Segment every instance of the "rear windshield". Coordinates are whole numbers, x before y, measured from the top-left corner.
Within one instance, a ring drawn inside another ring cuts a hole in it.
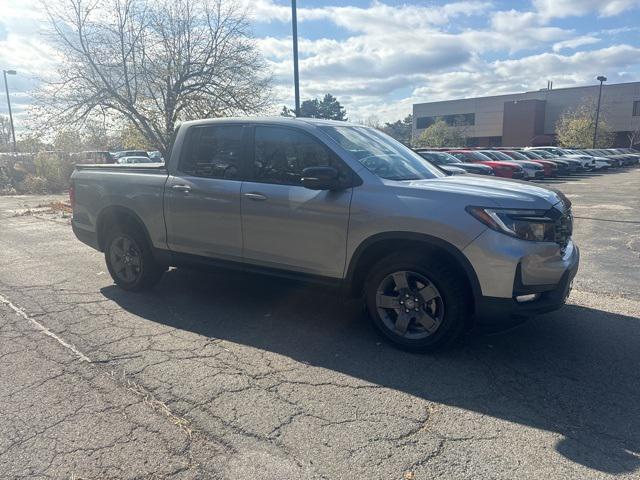
[[[446,175],[426,161],[419,155],[399,142],[374,128],[354,126],[324,126],[320,128],[371,172],[381,178],[399,181],[438,178]]]

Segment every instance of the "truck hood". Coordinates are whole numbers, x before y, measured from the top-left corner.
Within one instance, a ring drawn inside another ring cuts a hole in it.
[[[393,183],[404,186],[405,188],[446,193],[450,195],[464,195],[469,197],[469,205],[492,207],[542,209],[547,210],[562,200],[560,192],[546,188],[515,180],[496,179],[473,175],[462,175],[422,180],[418,180]]]

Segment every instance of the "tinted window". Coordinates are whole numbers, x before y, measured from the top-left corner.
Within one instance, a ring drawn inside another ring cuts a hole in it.
[[[260,182],[293,185],[300,185],[302,172],[306,167],[323,166],[330,166],[336,168],[345,177],[346,171],[335,154],[310,135],[291,129],[275,127],[255,127],[255,150],[253,180]]]
[[[241,125],[193,127],[188,137],[184,156],[181,160],[179,170],[186,174],[202,177],[213,178],[236,179],[240,178],[240,163],[242,147],[242,135],[243,129]]]
[[[634,101],[633,104],[633,116],[640,116],[640,101]]]

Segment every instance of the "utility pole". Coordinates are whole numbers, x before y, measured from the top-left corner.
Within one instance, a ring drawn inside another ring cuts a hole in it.
[[[17,151],[16,145],[15,130],[14,126],[11,106],[7,79],[7,75],[16,75],[17,72],[14,70],[3,70],[6,94],[9,114],[13,145],[13,153],[15,154]]]
[[[593,139],[593,144],[592,148],[596,149],[597,135],[598,125],[599,119],[599,115],[601,102],[601,98],[603,83],[608,79],[604,76],[598,76],[597,78],[600,82],[596,113],[595,121],[595,125]]]
[[[293,53],[294,75],[295,106],[295,111],[296,117],[300,117],[300,101],[299,84],[298,61],[298,50],[297,27],[297,15],[296,0],[292,0],[291,7],[292,5],[292,22],[293,44]]]

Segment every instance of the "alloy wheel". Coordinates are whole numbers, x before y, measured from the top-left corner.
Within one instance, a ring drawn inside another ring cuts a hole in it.
[[[137,281],[142,272],[142,256],[141,251],[137,243],[127,236],[119,235],[112,242],[109,253],[111,264],[115,273],[119,279],[126,283],[133,283]]]
[[[380,283],[376,292],[376,303],[377,311],[384,324],[390,331],[407,339],[417,340],[432,336],[441,325],[444,318],[445,307],[442,296],[435,285],[426,277],[419,273],[411,271],[397,271],[386,276]]]

